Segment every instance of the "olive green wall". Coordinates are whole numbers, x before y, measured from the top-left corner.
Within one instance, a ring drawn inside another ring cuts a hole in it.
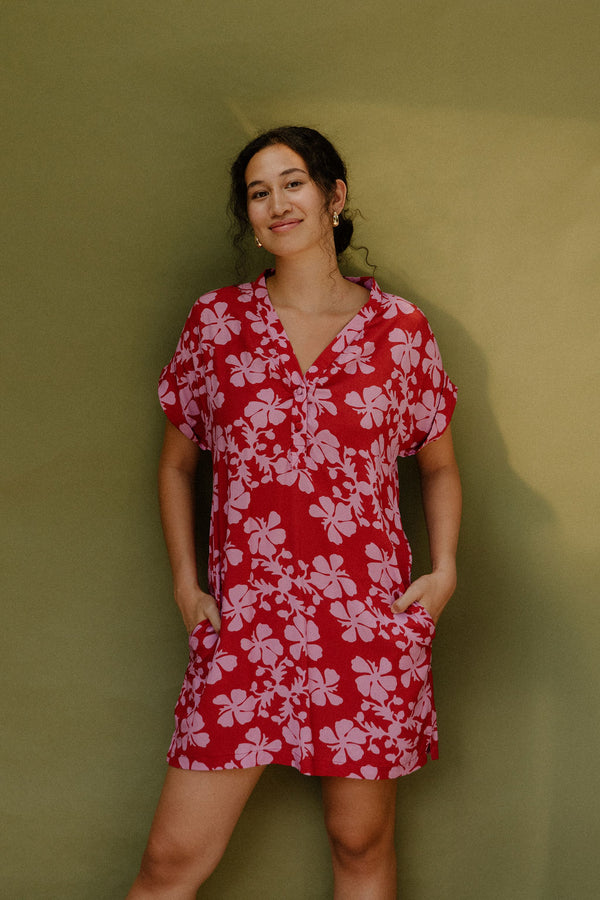
[[[293,120],[321,128],[343,148],[350,162],[352,200],[363,212],[357,235],[369,246],[381,284],[418,302],[430,316],[461,397],[454,428],[464,479],[466,507],[460,554],[461,583],[436,639],[436,685],[441,724],[441,760],[399,784],[398,840],[402,896],[411,900],[487,900],[491,898],[592,898],[600,880],[598,796],[600,606],[598,602],[598,229],[600,142],[597,54],[600,30],[598,0],[395,0],[346,3],[212,0],[6,0],[1,12],[8,77],[2,135],[8,140],[9,192],[2,218],[9,252],[4,264],[5,513],[3,627],[2,898],[121,898],[137,867],[162,777],[173,708],[186,660],[185,635],[173,606],[155,499],[155,473],[163,422],[155,395],[156,380],[195,296],[235,278],[224,215],[227,163],[254,129]],[[331,896],[331,878],[316,781],[275,769],[259,784],[220,869],[202,892],[202,897],[289,900]],[[406,464],[404,505],[421,567],[426,557],[413,468]]]

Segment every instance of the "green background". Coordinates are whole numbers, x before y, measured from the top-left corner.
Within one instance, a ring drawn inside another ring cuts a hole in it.
[[[236,279],[225,214],[228,163],[256,129],[293,121],[321,128],[338,144],[349,160],[351,203],[361,210],[356,236],[369,247],[381,286],[418,302],[430,318],[461,399],[453,426],[466,492],[459,589],[440,626],[435,651],[442,758],[399,784],[398,841],[401,895],[412,900],[595,898],[600,876],[599,780],[598,413],[600,105],[598,67],[600,16],[597,0],[437,0],[346,3],[218,0],[10,0],[1,5],[6,84],[2,134],[8,161],[3,273],[4,498],[2,663],[2,898],[122,898],[136,871],[162,778],[174,707],[187,657],[185,634],[173,603],[155,496],[155,473],[164,420],[155,395],[158,372],[172,352],[188,309],[199,294]],[[202,892],[202,897],[287,900],[331,897],[331,877],[317,781],[275,768],[258,785],[220,868]],[[403,509],[422,570],[426,553],[413,465],[403,465]],[[267,263],[257,253],[250,258],[249,275]],[[360,253],[348,268],[365,271]]]

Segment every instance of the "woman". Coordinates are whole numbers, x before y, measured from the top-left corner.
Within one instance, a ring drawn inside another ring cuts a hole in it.
[[[168,418],[159,476],[162,519],[174,580],[175,597],[190,637],[190,660],[176,711],[176,729],[168,756],[170,765],[141,868],[129,897],[191,898],[216,866],[245,804],[266,765],[277,762],[322,777],[325,820],[331,845],[336,898],[391,898],[397,896],[394,836],[396,777],[416,770],[438,751],[430,668],[431,642],[437,621],[456,584],[455,556],[460,516],[460,485],[449,426],[456,393],[442,367],[437,346],[424,315],[409,302],[382,292],[372,278],[343,278],[336,259],[349,244],[353,226],[344,210],[347,192],[346,169],[332,145],[314,129],[285,126],[262,135],[245,147],[232,167],[232,207],[241,231],[252,229],[257,244],[273,254],[275,265],[254,283],[225,288],[201,297],[192,309],[173,359],[161,375],[160,397]],[[398,513],[397,457],[417,453],[433,570],[410,584],[410,551]],[[200,450],[211,450],[214,473],[208,595],[199,587],[194,542],[194,480]]]

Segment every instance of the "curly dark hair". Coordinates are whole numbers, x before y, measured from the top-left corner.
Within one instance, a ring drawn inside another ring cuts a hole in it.
[[[285,145],[301,156],[307,167],[309,175],[322,192],[326,204],[333,196],[338,178],[347,185],[347,172],[345,164],[331,142],[315,129],[302,126],[280,126],[261,134],[248,143],[239,154],[231,167],[231,188],[229,206],[234,222],[233,235],[233,243],[237,250],[241,252],[243,242],[250,228],[247,210],[247,190],[245,178],[246,169],[252,157],[258,152],[266,147],[279,144]],[[353,234],[353,225],[350,215],[344,210],[339,216],[339,224],[334,230],[335,251],[338,256],[348,248]]]

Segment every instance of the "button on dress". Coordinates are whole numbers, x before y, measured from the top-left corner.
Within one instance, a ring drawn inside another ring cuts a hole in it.
[[[404,299],[383,292],[372,278],[351,278],[369,290],[369,300],[303,375],[268,293],[268,271],[255,281],[204,294],[193,306],[172,359],[161,374],[158,396],[169,420],[213,458],[213,489],[209,557],[209,586],[220,607],[222,626],[218,636],[206,619],[191,633],[189,663],[175,711],[176,726],[168,755],[169,765],[192,770],[236,769],[271,763],[290,765],[306,774],[383,780],[410,773],[438,754],[431,670],[432,618],[417,604],[396,615],[389,608],[410,583],[411,554],[399,513],[397,458],[412,455],[446,430],[456,403],[456,389],[444,371],[435,338],[422,311]]]

